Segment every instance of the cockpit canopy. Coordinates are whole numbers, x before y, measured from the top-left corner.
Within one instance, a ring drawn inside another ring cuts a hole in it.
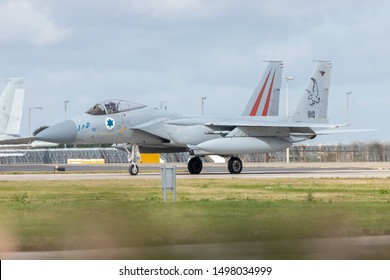
[[[86,113],[92,115],[105,115],[118,113],[123,112],[130,111],[146,107],[147,106],[143,105],[126,101],[122,100],[117,100],[113,99],[115,100],[108,100],[98,103],[88,110]]]

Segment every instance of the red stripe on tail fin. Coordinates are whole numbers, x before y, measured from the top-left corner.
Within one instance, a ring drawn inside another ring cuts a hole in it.
[[[267,99],[266,102],[264,109],[262,113],[262,116],[267,116],[268,112],[269,105],[270,101],[270,99],[272,92],[274,80],[275,74],[275,72],[274,72],[271,83],[268,93]]]
[[[257,111],[263,94],[269,78],[271,71],[270,69],[270,72],[268,74],[264,84],[263,85],[260,92],[252,109],[250,113],[250,116],[256,116]]]

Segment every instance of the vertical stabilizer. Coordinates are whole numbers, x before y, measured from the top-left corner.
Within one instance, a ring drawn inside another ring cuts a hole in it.
[[[283,63],[280,61],[269,61],[266,69],[260,81],[256,87],[250,99],[241,115],[244,116],[277,116],[279,109],[279,98],[281,85],[282,75],[282,71]]]
[[[20,131],[20,127],[21,121],[25,90],[23,78],[13,78],[15,79],[10,79],[6,87],[0,97],[0,134],[19,135]]]
[[[328,102],[328,95],[330,84],[330,79],[331,69],[332,65],[330,61],[318,61],[317,65],[301,98],[295,111],[290,120],[290,121],[295,122],[313,122],[324,123],[328,122],[327,116]]]

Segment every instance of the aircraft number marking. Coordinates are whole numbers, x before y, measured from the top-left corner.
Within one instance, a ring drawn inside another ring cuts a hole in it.
[[[315,111],[308,111],[308,118],[315,118]]]
[[[78,127],[78,131],[85,129],[88,129],[90,126],[90,122],[85,122],[87,123],[79,124]]]

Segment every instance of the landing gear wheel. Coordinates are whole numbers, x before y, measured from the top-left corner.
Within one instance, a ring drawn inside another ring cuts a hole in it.
[[[138,160],[140,159],[140,155],[138,147],[136,144],[131,144],[131,151],[127,148],[127,144],[125,142],[124,146],[124,150],[125,149],[128,155],[128,160],[130,164],[129,169],[128,171],[130,175],[134,176],[138,174],[139,170],[139,168],[137,165]]]
[[[202,170],[203,165],[201,159],[198,157],[194,157],[190,159],[188,163],[188,171],[192,174],[199,174]]]
[[[243,167],[242,162],[238,157],[231,157],[229,161],[228,162],[228,169],[231,174],[240,174],[242,170]]]
[[[129,170],[129,174],[133,176],[137,175],[139,171],[139,167],[135,164],[133,163],[131,164],[130,165]]]

